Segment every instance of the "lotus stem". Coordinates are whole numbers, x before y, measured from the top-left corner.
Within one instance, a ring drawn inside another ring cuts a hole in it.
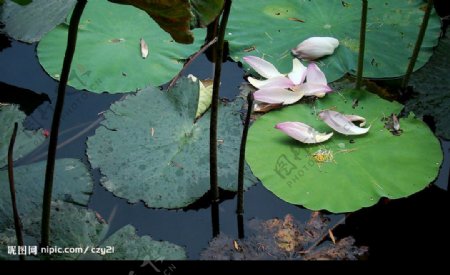
[[[409,82],[409,80],[414,69],[415,63],[416,63],[425,34],[433,5],[433,0],[428,0],[428,2],[422,22],[421,26],[412,55],[409,62],[406,73],[402,81],[401,88],[404,92],[405,91]]]
[[[15,229],[17,244],[19,247],[24,246],[21,221],[17,207],[16,199],[16,195],[14,179],[13,158],[13,154],[15,141],[17,133],[18,126],[17,121],[14,125],[14,127],[9,146],[8,151],[8,174],[9,178],[10,190],[11,199]],[[25,255],[19,255],[19,260],[25,260]]]
[[[238,231],[238,237],[239,239],[243,239],[245,237],[244,226],[244,219],[243,214],[239,214],[237,215]]]
[[[219,202],[212,202],[211,209],[212,228],[213,237],[217,237],[219,235],[220,231],[220,227],[219,210]]]
[[[239,222],[241,218],[243,222],[244,204],[244,199],[243,195],[244,191],[244,182],[245,160],[245,152],[248,132],[250,121],[253,104],[253,95],[250,91],[247,96],[247,103],[248,107],[245,119],[240,148],[239,166],[238,171],[238,193],[237,204],[238,224],[238,229],[240,229]],[[239,232],[239,239],[244,237],[243,231],[238,230]],[[243,225],[242,228],[243,230]]]
[[[215,43],[217,42],[217,37],[215,37],[205,45],[197,52],[193,55],[191,57],[185,64],[182,69],[173,79],[170,83],[167,89],[168,90],[169,90],[175,85],[176,81],[180,78],[182,74],[192,63],[195,60],[204,52],[209,48]]]
[[[226,0],[223,11],[219,29],[218,40],[215,49],[216,56],[214,72],[213,89],[211,108],[210,133],[210,178],[211,198],[212,202],[219,202],[218,174],[217,159],[217,133],[218,115],[219,93],[221,72],[224,49],[224,40],[226,27],[231,7],[232,0]]]
[[[362,81],[364,62],[365,45],[366,35],[367,14],[368,6],[368,1],[366,0],[362,0],[362,11],[361,18],[360,35],[359,52],[358,59],[357,76],[356,85],[356,89],[360,90],[362,85]]]
[[[46,169],[45,177],[45,181],[43,201],[41,233],[41,247],[46,247],[49,245],[50,225],[50,218],[53,183],[54,176],[55,162],[60,124],[63,109],[67,83],[71,65],[76,47],[77,34],[79,22],[85,6],[88,0],[78,0],[73,11],[70,21],[67,44],[58,90],[57,98],[51,128]]]

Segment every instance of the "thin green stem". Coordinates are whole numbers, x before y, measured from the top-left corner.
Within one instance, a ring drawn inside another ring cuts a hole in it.
[[[362,11],[361,18],[360,35],[359,52],[358,59],[357,76],[356,85],[356,89],[361,89],[362,84],[362,80],[364,63],[365,43],[366,37],[367,12],[368,8],[368,1],[366,0],[362,0]]]
[[[70,20],[68,35],[67,45],[58,89],[58,93],[51,128],[48,152],[45,180],[43,203],[41,233],[41,247],[46,247],[49,245],[50,227],[50,220],[51,204],[53,184],[55,161],[57,148],[59,127],[63,109],[67,82],[76,46],[77,34],[79,22],[85,6],[88,0],[78,0],[76,4]]]
[[[11,137],[8,152],[8,172],[10,188],[11,201],[12,205],[14,223],[17,242],[17,246],[24,246],[21,221],[17,207],[16,199],[16,195],[14,179],[13,158],[13,154],[15,141],[17,133],[18,126],[17,121],[14,125],[13,133]],[[25,255],[19,255],[19,260],[25,260]]]
[[[404,90],[405,90],[409,82],[409,80],[414,69],[415,64],[417,60],[420,50],[426,31],[432,8],[433,8],[433,0],[428,0],[428,4],[427,4],[425,12],[421,26],[412,55],[410,59],[406,73],[403,79],[401,87],[403,91]]]
[[[245,157],[245,152],[248,132],[250,121],[253,103],[253,96],[251,92],[247,96],[247,100],[248,106],[247,113],[245,118],[244,125],[241,142],[240,147],[239,165],[238,172],[238,189],[237,210],[237,214],[241,216],[244,212],[244,205],[243,201],[244,201],[243,195],[244,191],[243,192],[244,186],[244,179]]]
[[[210,130],[210,178],[211,198],[212,202],[219,202],[218,174],[217,159],[217,128],[219,97],[219,90],[221,74],[222,63],[224,51],[224,41],[226,26],[228,21],[232,0],[225,0],[224,7],[220,24],[218,37],[218,41],[215,48],[216,56],[214,72],[213,91],[211,107]]]

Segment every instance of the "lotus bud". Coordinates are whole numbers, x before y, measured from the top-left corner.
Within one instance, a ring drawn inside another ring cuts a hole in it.
[[[296,48],[292,49],[292,52],[296,57],[307,60],[314,60],[320,58],[324,56],[333,54],[334,50],[339,46],[339,42],[337,39],[330,37],[312,37],[305,40],[299,44]]]

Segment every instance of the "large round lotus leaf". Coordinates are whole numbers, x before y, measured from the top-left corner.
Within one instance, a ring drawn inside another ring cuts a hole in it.
[[[6,1],[5,5],[0,9],[4,9],[0,13],[0,21],[5,25],[2,32],[5,32],[14,39],[30,43],[39,41],[43,35],[53,29],[57,25],[64,21],[76,2],[76,0],[33,0],[31,3],[25,6],[20,5],[11,1]]]
[[[54,200],[62,200],[80,205],[87,205],[93,186],[93,182],[88,170],[83,163],[78,160],[72,159],[61,159],[56,161],[53,193],[52,196]],[[45,161],[14,168],[15,185],[18,209],[23,218],[28,217],[41,216],[42,202],[46,162]],[[0,182],[3,191],[0,194],[0,230],[13,224],[11,201],[9,190],[8,172],[4,170],[0,172]]]
[[[262,57],[271,62],[282,72],[287,73],[292,69],[292,55],[289,51],[305,39],[314,36],[331,36],[336,38],[340,41],[340,45],[333,55],[320,60],[319,64],[330,82],[338,79],[347,73],[356,74],[361,10],[361,0],[320,0],[308,1],[272,0],[260,0],[258,1],[234,1],[227,30],[231,57],[236,61],[242,61],[242,56],[253,55]],[[364,68],[364,76],[372,78],[399,77],[405,73],[419,30],[424,13],[424,2],[420,0],[401,1],[395,0],[369,1]],[[427,31],[415,69],[424,65],[431,55],[433,47],[437,44],[440,31],[440,21],[437,15],[433,14],[430,19]]]
[[[147,88],[112,105],[110,110],[105,113],[105,120],[93,136],[87,140],[87,154],[93,168],[100,168],[103,175],[102,185],[119,197],[125,198],[132,203],[142,200],[150,207],[177,208],[189,205],[208,191],[210,187],[209,166],[209,136],[210,112],[205,113],[200,119],[195,120],[199,94],[199,85],[183,77],[172,90],[164,91],[153,88]],[[239,98],[233,102],[221,105],[219,111],[218,148],[219,174],[219,184],[222,189],[237,190],[237,173],[242,126],[240,115],[243,99]],[[245,186],[248,187],[256,181],[247,167]]]
[[[262,181],[263,185],[280,198],[290,203],[302,205],[313,210],[325,209],[332,212],[348,212],[373,205],[382,197],[394,199],[408,196],[421,190],[434,180],[437,175],[442,159],[442,154],[439,142],[424,122],[414,118],[412,114],[407,118],[400,119],[402,133],[398,137],[385,128],[383,118],[402,109],[402,105],[384,100],[368,92],[357,92],[348,90],[341,93],[333,93],[315,102],[313,106],[305,104],[296,105],[270,112],[257,120],[250,128],[247,146],[247,160],[256,176]],[[345,114],[355,114],[365,117],[371,127],[369,132],[362,136],[345,136],[335,132],[329,141],[321,144],[307,145],[300,143],[273,127],[278,123],[288,121],[298,121],[306,123],[321,132],[332,132],[331,128],[316,117],[316,111],[331,108]],[[329,162],[318,162],[312,156],[321,149],[332,151],[328,158]],[[360,99],[357,107],[352,108],[353,102],[356,98]]]
[[[35,256],[45,259],[58,260],[112,260],[155,260],[162,259],[179,260],[186,259],[186,252],[182,247],[165,241],[156,241],[147,236],[140,237],[136,235],[136,231],[133,226],[128,225],[118,230],[105,240],[104,238],[110,227],[98,219],[96,213],[85,208],[76,206],[72,204],[59,201],[54,201],[52,205],[51,220],[51,245],[54,247],[83,249],[80,251],[71,251],[71,253],[57,254],[47,254],[39,253]],[[40,239],[40,215],[35,216],[28,216],[23,220],[24,238],[25,245],[30,246],[37,246]],[[16,246],[15,233],[11,227],[4,231],[0,231],[0,244],[6,248],[0,250],[0,259],[17,259],[18,257],[7,253],[6,246]],[[28,259],[37,259],[30,255]]]
[[[7,165],[7,157],[9,145],[15,122],[18,122],[18,130],[15,142],[13,155],[15,160],[20,158],[29,153],[38,146],[44,142],[45,138],[41,131],[26,131],[22,124],[26,116],[24,113],[19,110],[17,106],[13,105],[9,105],[0,107],[0,122],[1,120],[0,128],[0,167]]]
[[[409,109],[414,111],[417,115],[432,115],[436,123],[436,133],[441,136],[447,139],[450,139],[450,114],[448,111],[450,104],[450,78],[448,77],[450,74],[450,38],[443,38],[440,43],[430,61],[426,66],[412,75],[410,84],[414,87],[415,94],[412,99],[408,101],[406,105]]]
[[[64,248],[83,247],[83,252],[59,254],[52,254],[49,259],[132,259],[136,260],[165,258],[170,259],[185,259],[186,255],[183,248],[166,242],[153,241],[149,236],[138,237],[135,233],[135,229],[131,226],[127,226],[114,233],[108,238],[104,240],[109,228],[107,224],[100,222],[95,213],[79,206],[86,206],[93,187],[93,182],[87,168],[81,161],[73,159],[61,159],[56,161],[56,167],[51,217],[51,245]],[[16,201],[23,225],[23,233],[26,246],[37,246],[40,241],[43,187],[45,168],[45,161],[15,168]],[[0,243],[5,249],[0,249],[0,259],[13,259],[18,257],[7,253],[7,246],[13,246],[17,244],[15,236],[10,197],[7,171],[0,171],[0,182],[4,191],[0,193]],[[105,250],[108,254],[96,255],[102,251],[90,251],[91,247],[101,247],[107,249],[114,246],[114,253],[109,254],[112,250]],[[42,257],[47,256],[40,253],[36,256]],[[125,239],[133,242],[124,242]]]
[[[107,248],[108,246],[115,248],[116,253],[106,254],[102,259],[109,260],[134,260],[138,259],[145,260],[181,260],[187,258],[186,251],[180,246],[164,241],[158,241],[152,240],[152,238],[148,236],[144,236],[140,237],[136,235],[136,231],[134,227],[130,225],[127,225],[115,233],[104,242],[102,243],[101,247]]]
[[[105,92],[113,93],[133,91],[150,85],[157,86],[165,83],[177,74],[183,66],[183,61],[199,48],[205,33],[203,30],[193,30],[197,38],[195,43],[190,45],[178,44],[148,16],[145,12],[131,6],[110,3],[105,0],[88,1],[81,19],[78,32],[77,45],[68,84],[78,89],[84,89],[94,92]],[[42,38],[37,49],[39,61],[49,75],[58,80],[61,70],[67,41],[68,23],[59,26]],[[147,44],[149,51],[148,58],[142,58],[140,50],[140,41],[142,37]]]

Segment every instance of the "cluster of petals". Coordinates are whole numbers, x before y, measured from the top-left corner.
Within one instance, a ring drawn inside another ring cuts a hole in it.
[[[332,91],[327,82],[325,75],[315,63],[311,63],[306,67],[297,59],[293,59],[293,67],[291,72],[287,74],[280,73],[274,65],[265,60],[255,56],[247,56],[242,59],[248,64],[260,75],[266,80],[258,80],[248,76],[248,82],[258,89],[254,94],[255,100],[266,103],[275,104],[281,104],[285,105],[292,104],[298,101],[304,96],[310,96],[323,97],[327,93]]]

